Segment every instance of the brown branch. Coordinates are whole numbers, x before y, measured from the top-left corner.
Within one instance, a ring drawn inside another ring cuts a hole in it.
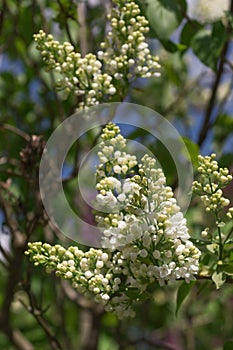
[[[17,28],[19,20],[19,8],[16,10],[18,10],[17,13],[12,14],[13,19],[12,17],[11,23],[13,24],[13,29],[12,31],[5,42],[1,47],[0,45],[0,53],[2,53],[8,50],[11,46],[14,41],[17,34]],[[11,15],[10,10],[10,6],[8,9],[7,5],[7,1],[5,1],[5,6],[4,13],[5,11],[4,17],[6,16],[6,12],[8,17]],[[2,31],[4,23],[3,18],[2,16],[2,26],[1,31]]]
[[[105,13],[108,14],[110,13],[112,7],[112,3],[111,0],[102,0],[101,3],[101,7],[102,5],[105,9]]]
[[[44,3],[38,0],[33,0],[33,4],[35,8],[37,5],[39,9],[39,13],[41,18],[42,23],[41,28],[47,33],[49,32],[48,23],[49,23],[46,19],[44,14],[46,9],[44,5],[45,5]]]
[[[165,350],[165,349],[170,350],[175,350],[177,349],[176,345],[172,345],[172,344],[162,340],[158,339],[155,338],[155,336],[149,337],[143,336],[143,337],[127,342],[127,346],[130,345],[137,345],[137,346],[141,343],[143,343],[149,345],[155,349],[159,346],[160,347],[161,347]]]
[[[12,207],[4,197],[0,188],[0,204],[4,212],[6,221],[11,231],[13,239],[13,247],[14,253],[10,262],[8,269],[9,270],[8,279],[6,284],[5,289],[4,299],[1,307],[0,316],[0,324],[5,323],[3,322],[9,323],[10,317],[10,308],[14,295],[15,289],[17,285],[20,280],[21,274],[21,267],[24,256],[24,251],[26,247],[27,241],[26,237],[19,229],[17,221]]]
[[[8,164],[18,167],[20,166],[20,162],[16,159],[14,158],[4,157],[0,157],[0,166],[3,165]]]
[[[8,265],[11,261],[12,258],[10,253],[4,250],[4,249],[1,244],[0,242],[0,251],[2,255],[5,260],[5,262],[1,260],[2,265],[7,269],[8,269]]]
[[[13,249],[14,253],[11,258],[8,262],[9,263],[7,267],[8,271],[8,275],[5,287],[5,291],[3,300],[0,311],[0,326],[1,330],[5,333],[8,338],[15,347],[20,350],[33,350],[34,348],[23,336],[18,330],[13,330],[10,321],[10,310],[11,306],[14,296],[15,290],[21,278],[21,268],[24,256],[24,252],[26,247],[27,241],[26,235],[21,232],[19,228],[18,223],[16,219],[14,211],[10,203],[5,199],[1,188],[0,190],[0,204],[5,215],[5,219],[11,231],[13,242]]]
[[[80,327],[81,331],[80,332],[82,336],[81,341],[81,350],[97,350],[98,346],[98,342],[99,336],[100,331],[101,319],[105,311],[102,305],[93,302],[85,298],[85,297],[74,290],[67,281],[61,281],[61,285],[65,295],[71,301],[81,309],[80,316]]]
[[[10,341],[12,345],[14,345],[17,350],[35,350],[34,346],[28,341],[18,329],[12,329],[9,323],[3,323],[5,324],[1,325],[1,328],[3,332],[8,338]]]
[[[30,140],[30,136],[28,134],[14,126],[9,124],[3,124],[1,125],[0,126],[0,130],[5,131],[9,131],[21,137],[26,141],[29,142]]]
[[[81,54],[83,57],[87,54],[88,50],[87,28],[86,21],[86,3],[82,1],[80,2],[78,2],[77,9],[78,14],[79,30],[79,34],[80,48]]]
[[[69,282],[65,281],[66,280],[61,280],[61,286],[63,291],[67,298],[75,304],[80,308],[83,309],[88,309],[90,312],[93,308],[93,304],[98,313],[104,313],[104,311],[103,307],[99,304],[94,303],[91,301],[87,299],[76,291],[70,286]]]
[[[224,67],[225,61],[229,47],[230,43],[230,35],[232,31],[230,24],[228,24],[227,31],[227,38],[224,44],[220,57],[219,65],[217,71],[215,79],[212,85],[211,90],[212,92],[207,106],[205,115],[202,127],[199,136],[198,141],[198,145],[201,146],[206,138],[207,135],[213,123],[211,123],[211,118],[213,110],[214,110],[216,97],[219,86],[221,81],[222,75],[224,71]],[[231,2],[230,11],[233,12],[233,0]]]
[[[2,7],[0,13],[0,34],[1,32],[3,27],[4,19],[6,12],[7,7],[6,0],[4,0],[2,4]]]
[[[81,346],[81,350],[98,350],[98,343],[100,331],[100,329],[102,314],[97,312],[94,307],[91,312],[88,310],[81,310],[80,319]]]
[[[35,349],[33,345],[25,338],[19,330],[15,329],[13,329],[12,334],[12,342],[18,349],[23,350],[33,350]]]
[[[57,338],[53,333],[49,324],[43,314],[44,313],[39,306],[37,302],[36,298],[32,292],[29,284],[23,284],[24,291],[25,291],[28,297],[30,307],[27,306],[23,300],[19,299],[19,300],[24,307],[31,313],[37,322],[38,324],[45,333],[47,337],[51,347],[51,349],[56,350],[61,350],[63,349],[60,343]]]
[[[10,177],[15,177],[22,178],[22,174],[17,173],[13,171],[10,169],[1,169],[0,172],[1,174],[5,174],[9,177],[12,178]]]
[[[56,302],[59,315],[60,325],[64,345],[66,349],[71,349],[71,340],[67,330],[67,325],[65,305],[66,296],[60,284],[58,286]],[[54,280],[55,283],[55,277],[53,274]]]
[[[65,29],[68,37],[71,44],[75,47],[75,44],[72,38],[68,23],[67,19],[65,22]],[[76,20],[71,16],[69,15],[71,14],[68,14],[63,5],[61,1],[59,0],[58,1],[58,5],[59,3],[60,9],[61,11],[66,14],[68,20],[68,18],[70,18],[74,20]]]

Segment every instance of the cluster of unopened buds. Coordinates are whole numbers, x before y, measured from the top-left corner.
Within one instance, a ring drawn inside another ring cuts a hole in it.
[[[85,57],[81,57],[81,54],[74,51],[74,47],[68,42],[61,44],[53,38],[52,34],[46,35],[44,31],[40,30],[38,34],[34,35],[35,40],[37,43],[37,48],[41,51],[42,57],[46,64],[47,64],[48,70],[53,70],[61,75],[63,77],[57,80],[57,86],[58,90],[62,90],[66,95],[71,92],[75,95],[80,97],[81,101],[79,104],[79,109],[97,104],[102,101],[105,95],[110,96],[115,94],[116,90],[112,82],[112,77],[102,71],[102,63],[98,60],[94,54],[89,53]]]
[[[34,37],[37,44],[37,48],[40,52],[48,70],[52,70],[59,74],[61,78],[57,79],[57,88],[62,91],[66,97],[70,92],[79,97],[79,102],[78,109],[84,109],[102,102],[111,101],[111,97],[119,92],[120,96],[124,87],[138,77],[143,77],[160,76],[159,70],[158,57],[153,56],[150,51],[148,44],[144,35],[149,30],[148,23],[144,16],[140,15],[140,11],[139,6],[130,0],[125,1],[113,0],[113,8],[111,13],[108,17],[112,28],[107,34],[104,42],[100,44],[101,49],[96,55],[89,53],[83,58],[68,41],[61,44],[55,40],[51,34],[47,35],[42,29]]]
[[[156,283],[163,285],[169,281],[184,279],[187,283],[194,280],[199,268],[200,250],[191,242],[186,223],[170,187],[166,186],[165,177],[162,170],[156,167],[156,161],[146,154],[139,163],[135,157],[126,152],[126,141],[120,133],[119,127],[110,122],[103,131],[99,145],[100,149],[99,153],[100,163],[97,167],[96,175],[97,181],[96,220],[103,235],[100,249],[94,249],[84,252],[77,247],[70,247],[66,249],[58,245],[53,247],[48,244],[39,242],[29,244],[29,248],[27,253],[35,264],[44,266],[50,270],[55,270],[57,276],[71,281],[72,286],[88,297],[92,297],[97,302],[102,303],[107,311],[114,311],[119,318],[134,316],[133,304],[148,292],[150,286]]]
[[[98,58],[103,60],[106,70],[115,78],[119,80],[124,79],[132,80],[138,77],[143,77],[160,76],[159,70],[160,66],[158,62],[158,57],[151,54],[148,43],[146,42],[145,35],[149,30],[149,24],[145,17],[141,15],[140,7],[132,1],[112,0],[117,6],[112,8],[112,12],[108,16],[111,26],[111,31],[108,32],[105,41],[101,45],[102,51],[98,51]]]
[[[199,181],[194,181],[193,185],[193,189],[201,198],[205,206],[206,211],[216,213],[227,207],[230,203],[229,199],[224,197],[222,189],[226,187],[232,180],[232,176],[229,174],[229,170],[226,168],[221,168],[215,159],[217,154],[211,154],[211,156],[201,156],[200,154],[198,158],[199,164],[198,172],[200,173],[200,177]],[[232,215],[232,208],[229,210],[227,215],[228,217]]]

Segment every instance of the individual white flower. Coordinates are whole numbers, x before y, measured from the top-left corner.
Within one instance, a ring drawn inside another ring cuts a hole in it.
[[[186,220],[181,212],[176,213],[176,214],[169,218],[168,226],[166,227],[165,232],[169,237],[174,237],[172,238],[178,237],[183,238],[181,239],[185,240],[189,238],[188,230],[186,224]]]
[[[89,279],[90,278],[94,275],[93,274],[91,271],[86,271],[85,273],[85,277]]]
[[[159,266],[159,270],[160,276],[162,279],[167,278],[167,277],[170,273],[171,271],[168,266],[167,264],[163,264],[160,268]]]
[[[116,207],[117,201],[116,197],[115,197],[111,191],[108,191],[105,195],[99,194],[97,195],[96,199],[98,204],[103,208],[110,209],[114,209]]]

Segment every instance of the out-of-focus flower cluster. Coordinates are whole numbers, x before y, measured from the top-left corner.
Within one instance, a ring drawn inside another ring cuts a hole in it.
[[[190,4],[191,7],[189,13],[191,17],[202,23],[210,23],[219,20],[224,17],[224,12],[230,9],[230,0],[198,0]]]
[[[88,54],[83,58],[80,53],[75,52],[75,48],[68,42],[61,44],[53,38],[51,34],[47,35],[42,29],[34,37],[37,44],[37,48],[40,52],[48,70],[53,70],[61,76],[57,81],[57,88],[65,93],[66,97],[70,92],[80,97],[79,101],[78,109],[84,109],[102,102],[111,101],[111,96],[119,92],[121,96],[123,91],[125,91],[125,87],[134,79],[138,77],[148,77],[160,75],[158,71],[159,70],[158,57],[152,56],[144,35],[149,30],[148,23],[145,17],[140,15],[140,9],[133,1],[129,0],[125,1],[113,0],[114,6],[111,13],[108,17],[112,28],[107,34],[105,42],[101,43],[101,51],[98,51],[97,56],[91,53]]]
[[[102,249],[91,249],[85,253],[76,247],[65,249],[59,246],[52,247],[48,244],[36,243],[30,243],[27,253],[36,265],[43,265],[50,269],[55,270],[57,275],[71,281],[73,286],[88,297],[93,296],[96,302],[101,302],[107,311],[114,311],[121,318],[135,315],[132,307],[135,300],[139,300],[152,284],[157,283],[163,285],[168,281],[183,279],[188,283],[194,279],[198,271],[200,252],[191,241],[186,224],[186,221],[177,204],[170,187],[166,186],[164,174],[161,169],[156,168],[155,160],[146,154],[139,164],[134,156],[129,154],[125,151],[126,141],[120,133],[119,127],[110,122],[104,129],[101,137],[99,154],[100,162],[96,170],[97,182],[97,207],[96,220],[103,234],[102,241]]]
[[[193,191],[197,193],[201,198],[205,206],[206,211],[211,212],[217,213],[229,205],[230,203],[229,199],[224,197],[222,189],[224,188],[231,182],[232,178],[227,168],[221,168],[215,159],[217,154],[213,154],[210,156],[203,156],[199,155],[198,159],[199,163],[198,172],[200,173],[200,177],[199,181],[194,181],[193,186]],[[232,209],[228,211],[228,216],[232,214]]]

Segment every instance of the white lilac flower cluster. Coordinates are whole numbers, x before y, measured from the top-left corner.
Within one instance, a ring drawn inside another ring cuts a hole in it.
[[[102,50],[98,52],[98,58],[103,61],[107,72],[117,79],[122,80],[126,79],[131,80],[137,77],[143,77],[160,76],[159,70],[160,66],[158,62],[158,57],[151,54],[149,47],[144,35],[149,31],[149,24],[145,17],[141,15],[140,7],[133,1],[112,0],[115,5],[112,10],[111,14],[108,15],[108,19],[110,20],[111,30],[107,33],[105,41],[101,45]]]
[[[149,30],[148,26],[148,22],[145,17],[140,15],[140,9],[133,1],[129,0],[125,1],[113,0],[115,6],[108,18],[110,19],[112,29],[107,34],[105,42],[100,44],[101,50],[96,55],[89,53],[83,58],[80,53],[75,52],[75,48],[68,42],[61,44],[53,38],[51,34],[47,35],[42,29],[34,37],[37,44],[37,48],[41,53],[43,60],[46,63],[48,71],[53,70],[61,76],[57,83],[57,88],[62,91],[66,97],[70,92],[79,97],[79,102],[78,109],[84,109],[102,102],[110,101],[112,96],[119,92],[122,96],[122,91],[125,91],[125,86],[134,79],[138,77],[144,77],[159,76],[158,68],[159,70],[158,57],[152,56],[144,35]]]
[[[200,173],[200,177],[199,181],[194,181],[193,186],[193,191],[197,193],[201,198],[205,206],[206,211],[211,212],[217,213],[229,205],[230,203],[229,199],[224,197],[222,189],[228,185],[232,181],[232,177],[229,173],[229,170],[226,168],[221,168],[215,159],[217,154],[211,154],[211,156],[203,156],[199,155],[198,159],[199,163],[198,172]],[[232,217],[233,211],[231,207],[228,211],[227,215],[230,219]]]
[[[225,13],[224,12],[230,9],[230,0],[198,0],[194,2],[190,2],[189,15],[193,18],[197,20],[202,23],[210,23],[219,20],[224,17]]]
[[[79,109],[82,109],[97,104],[104,99],[102,98],[106,95],[110,96],[115,94],[116,90],[112,83],[112,77],[102,71],[102,63],[98,60],[94,54],[89,53],[85,57],[81,57],[81,54],[74,51],[74,47],[68,42],[61,44],[53,38],[52,34],[46,35],[44,31],[40,30],[38,34],[34,35],[35,40],[37,44],[37,49],[41,51],[41,55],[49,70],[53,70],[63,76],[57,82],[57,86],[58,90],[63,90],[67,96],[71,92],[75,95],[80,97],[81,101],[79,104]]]
[[[126,141],[120,133],[119,127],[110,122],[104,129],[101,137],[99,154],[100,162],[97,168],[97,197],[98,211],[96,219],[103,234],[102,243],[102,249],[94,249],[84,252],[75,247],[71,247],[67,249],[57,245],[53,247],[45,243],[30,243],[27,253],[35,264],[44,266],[55,271],[58,276],[70,280],[74,288],[104,305],[106,311],[114,311],[119,318],[134,316],[133,304],[149,292],[149,287],[156,283],[163,285],[169,281],[183,279],[188,283],[194,279],[198,271],[200,252],[189,239],[189,235],[185,219],[177,204],[170,187],[166,186],[164,174],[161,169],[156,168],[155,160],[146,154],[138,165],[136,157],[125,152]]]
[[[190,240],[185,218],[181,212],[172,193],[172,189],[165,184],[165,177],[161,169],[156,169],[156,161],[146,154],[139,165],[135,157],[124,152],[124,147],[119,151],[118,144],[119,137],[123,140],[119,127],[110,122],[103,131],[101,143],[100,163],[97,169],[97,189],[99,193],[97,197],[100,211],[96,217],[99,226],[103,233],[102,246],[110,251],[115,252],[123,267],[126,266],[131,275],[127,281],[131,287],[138,288],[141,292],[145,290],[148,284],[157,279],[162,286],[166,281],[183,278],[188,282],[193,279],[198,270],[198,261],[200,253]],[[105,148],[110,151],[105,153]],[[104,153],[104,163],[102,162]]]

